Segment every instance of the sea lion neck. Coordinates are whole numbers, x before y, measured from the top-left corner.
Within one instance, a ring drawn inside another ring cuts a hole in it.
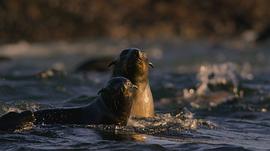
[[[144,90],[145,88],[149,83],[148,79],[144,79],[140,80],[139,79],[138,79],[131,80],[132,83],[137,86],[139,90]]]

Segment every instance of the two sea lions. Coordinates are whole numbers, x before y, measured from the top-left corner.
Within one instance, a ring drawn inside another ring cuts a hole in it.
[[[148,77],[149,71],[149,66],[152,66],[144,52],[136,48],[130,48],[122,51],[118,59],[112,62],[110,65],[114,65],[112,76],[106,87],[100,90],[96,99],[90,105],[82,107],[72,108],[49,109],[33,112],[27,111],[20,113],[11,112],[6,114],[0,118],[0,130],[14,130],[20,128],[29,123],[40,124],[113,124],[126,125],[130,116],[143,117],[154,117],[154,106],[152,94],[150,89]],[[133,91],[135,87],[137,90]]]
[[[94,101],[90,104],[86,106],[82,107],[70,108],[65,108],[53,109],[41,110],[34,112],[27,111],[20,113],[11,112],[6,114],[0,118],[0,130],[14,130],[23,127],[24,123],[32,122],[35,124],[109,124],[126,125],[130,115],[131,108],[133,101],[133,93],[137,87],[134,85],[127,79],[123,77],[114,77],[108,82],[107,86],[99,91],[98,95]],[[30,118],[33,116],[35,118]]]
[[[129,48],[123,50],[118,58],[109,65],[110,66],[114,65],[113,70],[112,77],[122,76],[125,77],[138,87],[138,90],[134,93],[132,109],[131,110],[131,116],[142,117],[153,117],[154,115],[154,104],[152,94],[150,87],[148,78],[149,70],[149,66],[153,67],[152,63],[148,60],[146,53],[136,48]]]

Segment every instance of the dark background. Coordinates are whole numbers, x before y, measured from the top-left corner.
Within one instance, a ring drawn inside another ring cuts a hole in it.
[[[269,26],[270,16],[269,8],[270,4],[270,0],[0,0],[0,42],[5,43],[14,42],[22,40],[33,42],[61,40],[75,40],[87,38],[104,38],[123,39],[127,38],[136,39],[140,38],[153,39],[180,37],[184,39],[193,39],[208,38],[223,39],[238,36],[247,31],[252,31],[256,36],[256,40],[260,41],[266,39],[270,32]]]

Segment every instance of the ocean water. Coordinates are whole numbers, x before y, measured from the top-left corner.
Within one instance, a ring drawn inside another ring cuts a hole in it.
[[[266,43],[260,45],[232,42],[217,43],[208,41],[201,41],[191,42],[178,40],[166,41],[150,41],[146,42],[138,41],[111,41],[101,40],[99,41],[89,41],[70,43],[63,42],[30,44],[26,42],[22,42],[0,46],[0,55],[8,57],[12,60],[3,59],[0,63],[0,116],[10,111],[34,110],[49,108],[79,106],[88,104],[109,79],[111,73],[110,69],[104,72],[91,71],[86,73],[75,72],[76,66],[88,59],[106,56],[117,56],[122,49],[130,47],[136,47],[144,49],[155,66],[150,72],[150,82],[155,101],[156,116],[152,118],[141,118],[131,119],[133,124],[129,126],[99,125],[40,125],[27,129],[14,132],[0,132],[0,150],[129,150],[232,150],[238,151],[245,150],[270,150],[270,74],[269,69],[270,45]]]

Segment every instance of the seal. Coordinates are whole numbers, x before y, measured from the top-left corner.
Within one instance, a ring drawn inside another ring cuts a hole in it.
[[[134,93],[132,109],[131,110],[131,116],[140,117],[153,117],[154,115],[154,106],[152,94],[149,83],[148,75],[149,73],[149,66],[153,68],[153,64],[149,61],[147,56],[146,53],[136,48],[129,48],[123,50],[118,58],[109,64],[109,66],[114,66],[113,68],[112,77],[122,76],[127,78],[134,84],[138,87],[138,90]]]
[[[126,125],[129,118],[133,101],[133,95],[134,91],[137,87],[131,83],[131,81],[123,77],[112,77],[105,87],[100,90],[95,100],[90,104],[86,106],[81,107],[67,108],[61,108],[41,110],[33,112],[27,111],[21,113],[10,112],[6,114],[0,118],[0,130],[15,129],[19,127],[22,127],[23,123],[32,122],[37,125],[38,124],[107,124]],[[33,115],[34,119],[29,119],[30,115]],[[28,116],[23,116],[22,113],[24,114],[26,112]],[[28,118],[21,118],[26,117]],[[5,122],[8,121],[8,123]]]
[[[35,124],[95,124],[111,124],[126,125],[128,118],[129,118],[132,104],[132,99],[134,88],[137,88],[129,80],[123,77],[115,77],[111,78],[106,87],[101,89],[98,94],[97,98],[92,103],[87,106],[83,107],[60,109],[52,109],[42,110],[34,112],[34,115],[36,119]]]

